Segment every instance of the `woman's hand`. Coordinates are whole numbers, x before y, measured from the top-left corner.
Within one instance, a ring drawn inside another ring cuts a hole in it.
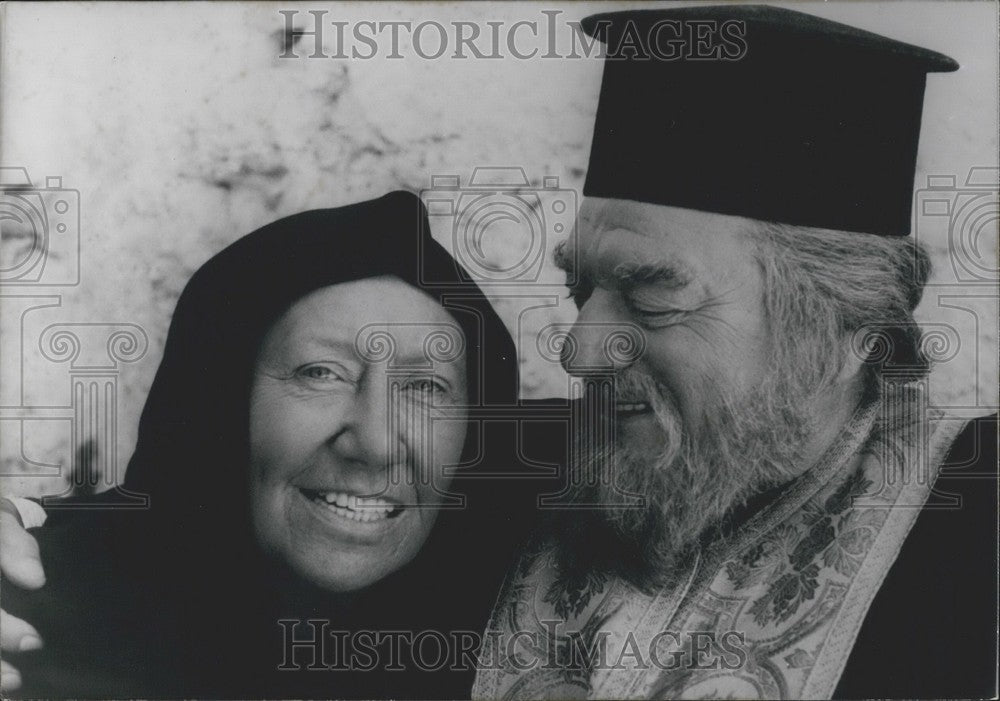
[[[7,499],[0,499],[0,570],[5,586],[16,586],[26,589],[38,589],[46,583],[37,542],[24,528],[18,511],[12,502]],[[0,609],[0,655],[37,649],[43,645],[37,630],[28,623]],[[18,689],[21,684],[20,672],[5,660],[0,660],[0,689],[5,693]]]

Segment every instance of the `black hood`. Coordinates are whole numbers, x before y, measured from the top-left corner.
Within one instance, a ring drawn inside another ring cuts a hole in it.
[[[440,245],[431,238],[425,207],[415,194],[395,191],[380,198],[339,208],[309,211],[281,219],[248,234],[212,258],[194,274],[177,303],[161,362],[142,414],[136,450],[129,464],[123,487],[150,496],[152,510],[219,508],[218,495],[232,495],[237,485],[245,483],[249,386],[256,352],[268,328],[295,301],[318,288],[368,277],[393,275],[429,294],[452,314],[465,334],[470,402],[475,405],[509,405],[517,401],[517,362],[512,338],[480,289]],[[377,305],[373,300],[373,321],[377,321]]]

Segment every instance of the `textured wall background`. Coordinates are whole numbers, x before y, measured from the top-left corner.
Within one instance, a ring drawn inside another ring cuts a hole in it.
[[[419,59],[405,39],[399,45],[405,59],[389,59],[387,43],[374,59],[281,59],[283,18],[277,10],[293,10],[308,28],[307,9],[328,9],[327,21],[473,21],[545,21],[541,11],[560,9],[560,43],[568,40],[565,22],[610,8],[610,4],[295,4],[57,4],[4,6],[1,165],[26,167],[38,188],[47,176],[61,176],[63,187],[79,190],[80,282],[77,286],[3,285],[0,445],[5,488],[28,494],[59,492],[73,453],[73,432],[58,408],[67,406],[70,367],[40,353],[44,330],[54,323],[127,322],[143,329],[149,350],[133,363],[117,362],[119,392],[116,443],[122,467],[132,449],[139,412],[158,363],[174,302],[190,274],[213,253],[261,224],[300,210],[344,204],[399,188],[422,191],[436,174],[457,174],[465,182],[478,166],[521,166],[535,188],[554,175],[563,189],[581,190],[602,66],[598,60]],[[958,73],[929,77],[916,188],[926,185],[928,175],[951,175],[962,187],[972,166],[997,166],[997,11],[995,3],[798,3],[793,7],[947,53],[963,66]],[[985,413],[997,404],[997,291],[989,271],[996,268],[996,186],[981,188],[956,187],[930,198],[953,202],[950,216],[929,217],[918,211],[917,234],[934,251],[935,279],[920,309],[920,319],[938,326],[950,348],[930,381],[936,402],[968,415]],[[534,335],[545,324],[574,318],[572,305],[541,285],[534,304],[497,297],[496,306],[522,343],[522,394],[528,398],[565,393],[565,380],[558,367],[537,357]],[[528,250],[529,234],[515,224],[502,224],[487,238],[486,255],[501,268]],[[25,243],[23,233],[4,221],[5,268],[15,264]],[[72,252],[50,259],[47,276],[73,268]],[[561,282],[546,253],[541,282]],[[440,225],[434,235],[451,248],[450,228]]]

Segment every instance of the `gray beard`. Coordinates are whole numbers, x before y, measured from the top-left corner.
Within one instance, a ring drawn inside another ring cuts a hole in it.
[[[563,571],[586,570],[622,576],[640,587],[656,586],[672,575],[703,541],[722,535],[728,518],[754,496],[787,482],[796,474],[802,451],[813,430],[814,421],[808,410],[810,397],[775,373],[759,388],[741,397],[727,398],[716,390],[710,411],[701,417],[696,427],[688,427],[673,402],[669,390],[645,374],[627,371],[616,377],[616,396],[624,401],[646,401],[651,405],[659,433],[659,451],[641,450],[614,436],[602,444],[589,435],[577,436],[570,470],[593,478],[570,488],[570,502],[608,505],[588,511],[561,511],[556,518],[557,555]],[[593,406],[588,409],[609,420],[609,407]]]

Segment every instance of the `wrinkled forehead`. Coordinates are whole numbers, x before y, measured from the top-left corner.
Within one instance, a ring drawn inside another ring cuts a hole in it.
[[[437,360],[456,360],[464,353],[465,339],[458,323],[443,306],[423,291],[395,277],[386,276],[358,280],[320,288],[297,300],[271,328],[267,336],[272,345],[287,352],[327,348],[335,348],[364,360],[375,362],[387,361],[392,362],[404,357],[428,355]]]
[[[330,285],[313,290],[291,304],[285,314],[307,328],[313,323],[326,322],[335,325],[347,327],[374,322],[394,323],[412,321],[444,323],[453,319],[440,303],[424,291],[392,275],[385,275],[354,280]]]
[[[626,200],[595,198],[584,198],[579,212],[575,236],[566,242],[562,259],[572,261],[571,266],[596,278],[620,266],[667,264],[690,277],[714,277],[740,266],[746,262],[745,220],[739,217]]]

